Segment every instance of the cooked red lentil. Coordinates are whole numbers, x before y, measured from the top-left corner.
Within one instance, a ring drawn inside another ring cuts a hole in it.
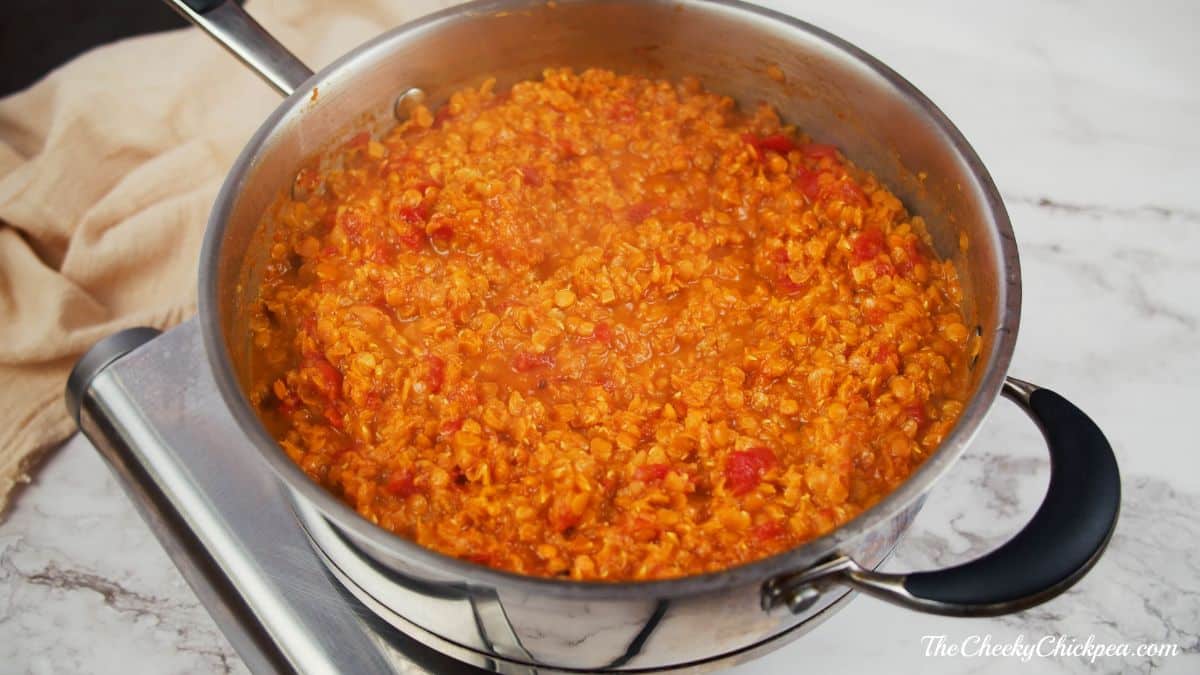
[[[909,216],[893,194],[831,147],[804,139],[765,105],[749,114],[693,81],[674,84],[604,71],[547,70],[542,78],[496,94],[491,83],[457,93],[436,113],[422,107],[378,141],[362,133],[337,150],[329,169],[307,169],[271,215],[276,231],[252,326],[255,348],[252,400],[289,455],[311,476],[372,522],[445,554],[524,574],[610,580],[666,578],[717,570],[782,551],[844,524],[900,484],[942,440],[962,410],[968,340],[954,267],[932,257],[920,217]]]

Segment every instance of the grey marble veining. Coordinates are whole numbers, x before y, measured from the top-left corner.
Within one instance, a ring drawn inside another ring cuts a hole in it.
[[[238,658],[182,579],[85,438],[75,437],[50,460],[0,531],[0,672],[59,673],[246,673]]]
[[[874,53],[921,88],[962,128],[994,175],[1011,214],[1021,252],[1025,293],[1021,333],[1012,373],[1061,392],[1098,420],[1115,447],[1123,474],[1124,503],[1120,522],[1106,555],[1078,586],[1043,606],[1009,617],[967,620],[920,615],[862,597],[800,641],[733,672],[775,675],[803,672],[858,672],[886,664],[889,672],[973,673],[1193,673],[1200,670],[1200,447],[1194,427],[1200,405],[1200,149],[1200,73],[1192,35],[1200,22],[1198,5],[1187,2],[1125,3],[1089,1],[990,3],[922,2],[893,6],[865,3],[769,3],[828,29]],[[246,671],[86,442],[77,437],[50,460],[0,529],[0,672],[61,673],[240,673]],[[1001,400],[964,457],[939,484],[887,567],[896,571],[944,566],[982,554],[1010,537],[1035,510],[1045,490],[1048,466],[1041,438],[1023,414]],[[1034,641],[1046,635],[1109,643],[1178,643],[1182,655],[1162,658],[1081,658],[926,657],[921,639],[924,635],[945,635],[949,642],[990,634],[995,642]]]

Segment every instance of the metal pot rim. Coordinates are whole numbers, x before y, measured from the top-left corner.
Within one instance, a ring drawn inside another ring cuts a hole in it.
[[[890,84],[896,96],[914,103],[935,122],[942,136],[969,168],[993,218],[1000,251],[999,318],[994,347],[976,390],[954,428],[936,451],[896,490],[846,524],[825,535],[784,552],[757,561],[711,573],[656,581],[586,582],[527,576],[498,570],[438,553],[371,523],[312,480],[284,454],[253,411],[238,382],[222,333],[219,314],[217,265],[235,200],[260,154],[282,122],[306,105],[311,91],[329,80],[354,71],[352,63],[364,54],[376,50],[390,51],[390,44],[447,19],[508,10],[528,4],[527,0],[483,0],[446,9],[392,29],[352,50],[312,76],[267,117],[235,161],[220,190],[209,219],[203,243],[199,271],[199,316],[205,349],[219,392],[236,422],[289,489],[317,507],[331,521],[354,538],[367,541],[393,555],[460,578],[465,582],[557,597],[596,601],[680,597],[714,592],[767,579],[812,565],[888,519],[917,499],[953,464],[974,436],[1001,389],[1014,350],[1020,314],[1021,288],[1019,262],[1010,220],[996,186],[976,153],[952,122],[916,87],[877,59],[844,40],[802,20],[737,0],[676,0],[675,5],[707,5],[757,15],[813,37],[872,71]]]

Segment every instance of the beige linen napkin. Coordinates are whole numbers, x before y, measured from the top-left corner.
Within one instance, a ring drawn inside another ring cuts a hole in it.
[[[63,402],[64,381],[75,360],[93,343],[117,330],[136,325],[167,327],[194,313],[197,256],[207,214],[226,170],[256,127],[280,100],[271,89],[199,30],[187,29],[122,41],[87,52],[27,90],[0,101],[0,515],[6,509],[13,487],[26,480],[38,457],[74,431]],[[318,0],[253,0],[248,11],[314,69],[383,30],[452,3],[434,0],[357,0],[329,3]]]

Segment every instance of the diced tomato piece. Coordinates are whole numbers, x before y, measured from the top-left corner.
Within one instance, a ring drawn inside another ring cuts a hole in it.
[[[553,355],[545,354],[537,355],[522,351],[517,353],[512,362],[512,367],[516,372],[523,373],[543,368],[549,368],[555,366],[555,360]]]
[[[537,368],[541,365],[535,356],[525,352],[518,352],[514,357],[512,363],[512,368],[517,372],[528,372]]]
[[[677,417],[681,419],[686,418],[689,408],[688,404],[683,399],[676,399],[671,402],[672,407],[675,409]]]
[[[513,250],[509,247],[502,243],[497,243],[492,250],[492,258],[499,264],[506,269],[511,269],[515,256]]]
[[[630,98],[624,98],[616,103],[610,111],[609,116],[611,120],[622,123],[631,123],[635,121],[637,117],[637,109],[636,102]]]
[[[351,443],[340,443],[331,454],[330,457],[336,461],[340,460],[352,452],[360,452],[362,449],[362,444],[356,441]]]
[[[382,397],[377,391],[369,391],[365,397],[364,405],[367,409],[376,410],[382,405]]]
[[[431,239],[438,242],[443,245],[448,243],[453,240],[455,229],[449,225],[439,225],[429,235]]]
[[[734,494],[739,496],[744,495],[754,490],[760,483],[764,474],[778,463],[777,457],[769,448],[761,447],[756,447],[743,451],[733,452],[726,461],[725,466],[726,483]]]
[[[890,343],[885,343],[881,345],[873,358],[873,361],[878,364],[883,364],[889,361],[895,354],[895,349]]]
[[[323,415],[324,417],[330,425],[337,429],[344,429],[344,424],[342,415],[335,406],[330,406],[325,409]]]
[[[443,106],[435,113],[432,124],[432,129],[439,129],[452,115],[449,106]]]
[[[527,166],[520,167],[520,172],[522,176],[523,182],[527,185],[534,187],[539,187],[544,183],[543,178],[537,168],[532,166]]]
[[[330,400],[335,400],[341,398],[342,386],[342,375],[327,359],[319,355],[312,355],[310,359],[319,376],[316,383],[318,388],[325,397]]]
[[[772,251],[771,256],[775,262],[782,264],[790,262],[790,257],[785,246]]]
[[[844,201],[848,203],[860,206],[865,206],[869,205],[869,201],[860,187],[852,179],[846,179],[840,183],[839,190]]]
[[[424,202],[414,207],[401,207],[396,210],[396,214],[399,220],[409,224],[416,225],[424,224],[428,220],[430,213],[428,206]]]
[[[754,148],[757,157],[760,161],[766,157],[766,151],[773,151],[781,154],[785,154],[796,148],[794,141],[785,135],[781,134],[774,134],[763,137],[759,137],[752,134],[743,134],[742,139]]]
[[[759,541],[769,541],[783,536],[786,532],[786,528],[784,522],[780,520],[769,520],[753,528],[752,533],[753,537]]]
[[[832,159],[838,159],[838,152],[836,147],[832,145],[815,143],[808,143],[803,145],[799,148],[802,153],[808,157],[815,158],[819,158],[826,157]]]
[[[926,257],[922,251],[920,242],[915,239],[910,239],[903,244],[903,249],[905,252],[905,259],[897,264],[897,268],[903,275],[910,275],[917,264],[925,263]]]
[[[567,498],[559,498],[554,501],[551,506],[549,512],[549,518],[550,524],[554,531],[561,533],[577,525],[582,519],[582,514],[575,513],[570,508]]]
[[[915,404],[904,408],[905,416],[915,421],[919,427],[923,426],[928,418],[924,406],[919,404]]]
[[[639,425],[639,440],[640,444],[645,445],[651,444],[655,441],[662,414],[661,410],[655,410],[645,419]]]
[[[612,328],[607,323],[601,322],[596,324],[593,330],[593,337],[599,342],[606,345],[611,343],[613,336]]]
[[[511,101],[512,99],[512,93],[510,89],[498,94],[494,94],[490,100],[484,103],[485,109],[489,109],[503,105]]]
[[[869,324],[876,325],[881,325],[887,317],[887,312],[878,307],[874,307],[869,309],[864,313],[864,317]]]
[[[610,474],[601,481],[602,489],[605,494],[611,494],[615,492],[620,482],[618,478],[615,474]]]
[[[441,428],[440,433],[444,435],[450,435],[455,433],[460,430],[463,426],[465,418],[457,418],[452,420],[451,420],[444,423]]]
[[[777,289],[788,295],[794,295],[802,293],[807,287],[803,284],[795,283],[786,273],[780,275],[776,285]]]
[[[817,172],[811,171],[803,167],[798,167],[797,172],[796,185],[807,198],[811,201],[816,201],[820,195],[819,176]]]
[[[390,317],[393,321],[396,317],[394,309],[388,304],[384,295],[384,289],[379,289],[380,294],[374,300],[370,302],[370,306],[374,307]]]
[[[637,516],[628,526],[629,533],[632,538],[637,541],[653,541],[658,535],[659,529],[657,523],[649,519],[642,516]]]
[[[428,368],[427,382],[430,392],[436,394],[441,392],[445,378],[445,361],[441,358],[435,355],[430,355],[426,357],[426,361]]]
[[[646,464],[638,467],[634,472],[634,479],[644,482],[653,482],[663,479],[671,469],[667,464],[656,463],[654,464]]]
[[[794,141],[782,134],[775,134],[758,139],[757,146],[763,149],[785,154],[796,147]]]
[[[313,236],[318,237],[322,236],[332,230],[336,223],[336,210],[328,209],[319,219],[315,228],[310,232]]]
[[[906,242],[904,247],[910,259],[917,263],[926,261],[927,257],[925,250],[925,246],[923,242],[915,238]]]
[[[746,452],[755,457],[764,468],[770,468],[774,466],[778,463],[778,459],[773,450],[764,446],[750,447]]]
[[[872,227],[864,230],[852,241],[852,260],[856,265],[874,259],[886,250],[886,243],[884,235],[880,229]]]
[[[418,163],[414,158],[407,154],[402,154],[395,152],[388,155],[384,161],[382,167],[384,172],[404,172],[407,166]]]
[[[311,337],[316,337],[317,318],[315,313],[310,313],[302,318],[300,322],[300,326],[304,333]]]
[[[348,140],[345,145],[349,149],[365,147],[369,142],[371,138],[369,132],[363,131],[355,135]]]
[[[405,498],[419,492],[415,484],[415,477],[411,469],[405,468],[392,472],[384,486],[385,491],[400,498]]]
[[[373,250],[369,258],[373,262],[383,265],[388,265],[394,262],[397,252],[394,244],[385,241],[378,244]]]
[[[466,559],[472,562],[489,567],[494,566],[496,560],[495,556],[489,553],[484,552],[482,553],[474,553],[467,556]]]
[[[558,141],[558,147],[563,156],[564,159],[569,159],[570,157],[582,154],[570,140],[566,139],[562,139]]]
[[[641,202],[630,207],[627,211],[626,215],[629,222],[633,224],[641,224],[652,214],[656,207],[656,205],[650,202]]]
[[[410,229],[399,236],[400,241],[408,248],[414,250],[419,250],[424,247],[427,240],[426,234],[423,230],[415,229]]]

